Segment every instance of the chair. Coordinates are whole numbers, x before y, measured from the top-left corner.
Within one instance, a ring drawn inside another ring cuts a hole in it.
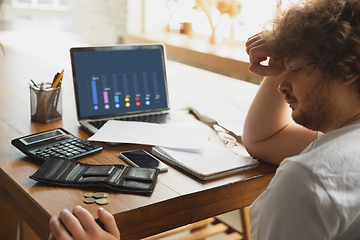
[[[251,240],[250,233],[250,229],[248,213],[249,207],[245,207],[240,209],[240,215],[243,232],[237,229],[230,224],[224,221],[217,217],[210,218],[190,224],[174,229],[155,235],[142,239],[143,240],[159,240],[163,239],[180,240],[204,240],[209,237],[219,236],[215,240]]]

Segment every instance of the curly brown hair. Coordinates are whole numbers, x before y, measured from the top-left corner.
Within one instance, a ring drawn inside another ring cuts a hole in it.
[[[360,59],[360,0],[310,0],[293,6],[272,22],[273,29],[265,35],[269,42],[269,48],[272,56],[280,58],[291,58],[302,52],[310,64],[320,68],[326,78],[333,79],[340,79],[345,80],[360,72],[357,65]]]

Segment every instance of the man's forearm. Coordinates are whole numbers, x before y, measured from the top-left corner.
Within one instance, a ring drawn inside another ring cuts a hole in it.
[[[252,103],[247,115],[245,122],[243,136],[243,140],[247,143],[253,143],[260,142],[269,138],[278,132],[290,123],[292,122],[291,115],[291,109],[288,107],[283,95],[278,92],[278,87],[281,81],[281,77],[265,77]]]

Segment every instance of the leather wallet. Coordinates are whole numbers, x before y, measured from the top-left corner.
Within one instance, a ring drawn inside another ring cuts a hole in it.
[[[120,192],[138,194],[150,194],[153,190],[159,173],[159,169],[130,167],[123,165],[116,164],[114,165],[96,165],[83,163],[75,160],[68,160],[60,158],[50,158],[41,165],[41,166],[30,178],[38,181],[66,187],[81,187],[106,188]]]

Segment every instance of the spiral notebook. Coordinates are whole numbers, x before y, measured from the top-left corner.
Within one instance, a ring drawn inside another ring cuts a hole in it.
[[[200,152],[181,151],[157,146],[153,147],[151,153],[163,161],[181,168],[182,169],[202,180],[207,180],[232,174],[257,167],[259,162],[251,157],[249,157],[237,154],[226,148],[211,142],[208,142],[205,148]]]

